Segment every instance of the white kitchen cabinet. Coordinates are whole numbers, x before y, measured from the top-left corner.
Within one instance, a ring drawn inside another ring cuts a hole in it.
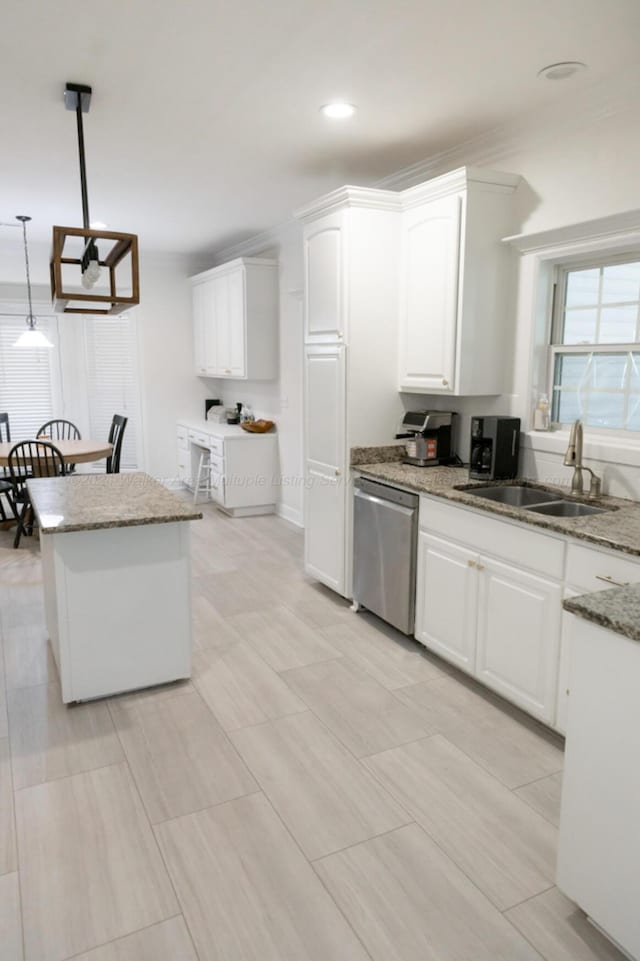
[[[416,605],[416,638],[423,644],[469,673],[473,673],[475,669],[475,625],[477,601],[476,553],[448,541],[420,531],[418,542],[418,579]]]
[[[399,340],[399,387],[400,391],[460,395],[486,395],[504,392],[504,347],[512,320],[512,306],[509,300],[512,264],[511,253],[501,241],[513,228],[512,197],[519,177],[475,168],[461,168],[401,193],[402,221]]]
[[[486,555],[480,555],[477,562],[479,578],[478,595],[476,674],[478,679],[534,716],[550,724],[554,722],[556,710],[562,591],[560,584],[539,575],[506,564]]]
[[[346,313],[346,287],[345,278],[346,230],[347,217],[343,209],[306,225],[303,230],[303,238],[305,273],[305,343],[330,343],[343,339]]]
[[[344,529],[346,517],[344,491],[346,470],[345,433],[345,348],[341,346],[328,346],[306,345],[305,350],[305,419],[304,423],[305,453],[305,568],[307,572],[338,592],[344,591],[345,571]]]
[[[197,374],[211,377],[256,380],[267,380],[277,377],[278,343],[278,292],[277,261],[261,258],[240,258],[192,277],[194,331]]]
[[[351,596],[352,488],[349,479],[349,449],[353,446],[370,446],[389,443],[395,435],[402,413],[395,372],[397,335],[393,319],[397,313],[398,195],[393,192],[346,187],[332,193],[296,214],[303,223],[304,283],[304,329],[305,571],[345,597]]]
[[[526,529],[521,524],[505,522],[481,512],[448,504],[433,498],[421,496],[415,639],[539,719],[553,726],[556,714],[562,590],[565,545],[562,539]]]
[[[459,261],[460,255],[460,222],[462,198],[457,193],[408,210],[405,215],[402,242],[401,329],[401,387],[441,392],[454,390],[455,373]]]
[[[210,319],[213,314],[213,289],[211,285],[199,284],[193,286],[192,299],[194,347],[195,370],[198,375],[207,375],[212,360],[207,350],[211,351],[212,344]]]

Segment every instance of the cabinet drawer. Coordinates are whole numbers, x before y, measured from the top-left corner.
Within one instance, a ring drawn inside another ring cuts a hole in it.
[[[221,475],[224,473],[224,459],[220,457],[212,450],[210,450],[210,467],[211,471]]]
[[[222,504],[224,503],[224,476],[213,469],[210,470],[210,496],[215,501]]]
[[[602,590],[622,584],[640,582],[640,559],[636,560],[619,553],[600,550],[570,543],[567,554],[566,583],[577,589],[582,589],[586,592]]]
[[[203,433],[193,430],[189,430],[188,435],[189,441],[200,446],[207,447],[209,446],[209,438]]]
[[[524,523],[508,522],[475,510],[449,505],[427,497],[420,497],[419,529],[427,533],[438,534],[455,540],[484,554],[491,554],[503,560],[544,574],[556,580],[561,580],[564,572],[565,541],[550,534],[541,534],[530,530]]]
[[[208,444],[212,457],[217,457],[220,459],[224,459],[224,440],[225,439],[213,436],[208,436]]]
[[[179,425],[177,428],[177,444],[179,449],[188,449],[188,430],[186,427]]]

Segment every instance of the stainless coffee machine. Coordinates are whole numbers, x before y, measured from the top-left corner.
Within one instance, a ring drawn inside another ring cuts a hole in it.
[[[453,452],[453,431],[455,412],[450,412],[420,410],[406,412],[399,431],[396,435],[396,439],[407,439],[406,448],[407,457],[403,458],[403,463],[424,467],[456,463],[457,460]]]

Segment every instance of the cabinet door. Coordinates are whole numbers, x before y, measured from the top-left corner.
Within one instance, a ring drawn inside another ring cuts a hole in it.
[[[207,365],[205,341],[205,326],[207,322],[208,300],[207,284],[195,284],[192,290],[192,303],[193,325],[195,370],[197,375],[207,375]]]
[[[561,616],[561,588],[559,583],[482,556],[479,565],[478,634],[476,672],[478,679],[533,715],[548,723],[554,723],[556,708],[559,645]]]
[[[339,593],[345,594],[345,506],[345,348],[309,346],[305,348],[305,571]]]
[[[344,337],[345,306],[344,269],[346,222],[344,213],[340,212],[326,217],[305,227],[304,233],[305,289],[305,340],[310,343],[334,342]]]
[[[441,538],[420,531],[418,546],[416,622],[416,639],[463,670],[473,673],[475,665],[475,622],[477,603],[477,554]]]
[[[245,267],[239,267],[228,275],[228,368],[233,376],[242,377],[246,376],[245,350],[247,323],[245,293]]]
[[[454,391],[460,243],[461,197],[456,193],[405,212],[403,226],[400,319],[400,388],[443,393]]]
[[[226,273],[215,278],[214,289],[216,344],[216,357],[217,373],[221,376],[229,376],[231,372],[230,326],[229,319],[229,278]]]

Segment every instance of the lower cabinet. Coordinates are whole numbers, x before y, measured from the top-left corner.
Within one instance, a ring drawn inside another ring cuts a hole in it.
[[[327,470],[308,464],[306,476],[307,486],[305,494],[304,566],[307,573],[340,594],[344,594],[345,586],[345,548],[343,532],[345,525],[345,501],[344,488],[340,477],[335,477],[335,471]]]
[[[458,666],[532,715],[550,724],[555,722],[562,591],[560,583],[440,537],[420,531],[417,577],[416,638],[436,653]]]
[[[415,637],[423,644],[464,670],[473,674],[475,667],[477,592],[476,553],[441,538],[420,532],[418,544],[416,623]]]
[[[476,676],[484,683],[531,714],[551,724],[555,721],[558,660],[561,618],[561,584],[481,554],[477,563],[479,580],[476,659]]]

